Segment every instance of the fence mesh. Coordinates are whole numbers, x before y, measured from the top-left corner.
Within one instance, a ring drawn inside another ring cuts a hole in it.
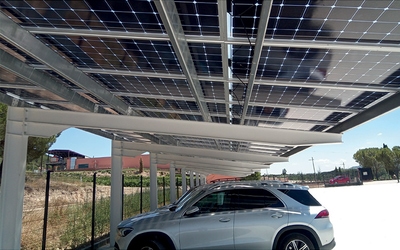
[[[41,249],[44,241],[46,249],[78,249],[90,246],[92,235],[92,222],[93,210],[95,219],[94,228],[94,238],[96,243],[109,235],[110,231],[110,197],[111,191],[110,174],[96,173],[96,187],[93,187],[94,172],[86,172],[78,174],[55,172],[50,174],[47,223],[45,241],[42,240],[45,217],[46,179],[46,173],[39,174],[27,173],[27,178],[25,191],[21,247],[25,249]],[[123,201],[122,217],[125,219],[143,212],[150,212],[150,197],[149,178],[143,178],[141,183],[139,176],[124,177]],[[158,206],[170,203],[170,191],[163,178],[158,178]],[[93,207],[93,195],[95,195],[95,203]],[[177,194],[181,194],[179,186]],[[142,182],[143,187],[139,186]]]

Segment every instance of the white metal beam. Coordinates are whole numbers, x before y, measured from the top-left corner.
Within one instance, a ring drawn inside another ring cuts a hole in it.
[[[156,154],[152,153],[150,153],[150,210],[155,210],[158,206],[158,195],[157,176],[157,163]]]
[[[182,162],[176,162],[176,166],[179,167],[183,167],[183,166],[192,171],[197,173],[198,172],[206,172],[209,174],[219,174],[237,176],[241,176],[241,177],[249,175],[253,173],[254,173],[254,171],[246,170],[245,169],[239,170],[231,170],[225,169],[215,168],[211,166],[206,166],[198,164],[189,164]]]
[[[208,170],[200,169],[196,169],[192,168],[191,170],[197,173],[200,173],[206,176],[212,174],[218,174],[227,176],[238,177],[243,177],[249,175],[249,173],[238,172],[226,171],[216,171],[218,172]]]
[[[227,44],[223,43],[222,42],[221,47],[222,68],[224,83],[224,90],[225,110],[227,123],[229,124],[231,118],[229,101],[230,97],[230,92],[229,83],[228,79],[230,78],[230,70],[228,61],[231,56],[229,52],[228,46],[232,46]],[[218,0],[218,12],[219,24],[220,36],[221,40],[228,40],[228,34],[229,32],[228,27],[227,2],[224,0]]]
[[[194,171],[191,171],[190,169],[189,179],[190,177],[189,181],[190,183],[190,187],[193,188],[194,186]]]
[[[190,88],[195,98],[200,111],[202,115],[204,121],[210,122],[212,121],[210,116],[208,107],[204,100],[204,95],[202,90],[201,85],[198,79],[196,70],[186,39],[177,9],[174,1],[160,0],[154,2],[167,32],[175,52]]]
[[[199,186],[200,184],[199,178],[199,174],[197,171],[195,178],[196,186]]]
[[[270,13],[272,6],[272,0],[263,0],[262,7],[257,30],[257,34],[256,41],[254,46],[254,50],[252,62],[248,82],[246,86],[246,95],[243,104],[243,108],[242,108],[240,124],[243,125],[245,121],[245,117],[247,113],[248,108],[250,99],[253,90],[255,77],[257,72],[263,46],[263,42],[265,38],[266,31],[268,24]]]
[[[309,80],[305,81],[300,79],[291,79],[290,81],[282,79],[267,80],[263,79],[255,79],[254,84],[258,85],[292,87],[299,87],[325,89],[332,89],[349,90],[360,91],[383,92],[398,92],[398,87],[376,85],[370,86],[372,85],[367,83],[345,82],[338,82],[323,80],[325,81],[317,81]],[[131,76],[139,76],[153,78],[182,79],[186,79],[185,74],[168,74],[149,72],[130,70],[118,70],[104,69],[82,68],[78,68],[86,73],[95,74],[105,74]],[[201,81],[207,81],[227,83],[229,82],[241,84],[241,80],[247,83],[248,79],[239,79],[229,76],[228,79],[217,76],[203,76],[201,75],[197,77]],[[134,96],[140,97],[145,94],[141,94],[126,92],[110,92],[117,95]],[[51,69],[46,66],[39,65],[32,66],[37,69]],[[191,97],[186,97],[190,100],[196,100]],[[180,96],[176,96],[175,98],[183,98]],[[168,98],[172,96],[164,96]]]
[[[139,143],[123,142],[124,150],[134,150],[145,152],[165,153],[179,155],[194,156],[205,157],[223,160],[233,160],[246,162],[247,161],[264,163],[287,162],[288,158],[263,154],[248,153],[244,153],[227,151],[222,151],[200,148],[192,148],[176,146],[165,145],[151,144]]]
[[[18,76],[57,95],[72,103],[73,103],[91,112],[95,112],[106,113],[104,109],[96,105],[90,101],[69,88],[65,87],[65,85],[48,74],[44,72],[35,69],[31,67],[4,51],[0,51],[0,67],[4,68],[12,72]]]
[[[187,190],[187,186],[186,171],[185,166],[184,166],[182,167],[181,168],[182,184],[182,194],[186,192]]]
[[[192,157],[175,155],[165,154],[158,154],[157,159],[160,161],[164,160],[163,162],[169,161],[169,162],[173,161],[178,162],[184,162],[189,164],[193,163],[206,164],[211,166],[220,167],[222,168],[225,167],[228,169],[234,168],[241,169],[246,169],[251,170],[255,169],[259,170],[260,169],[269,168],[269,165],[257,164],[248,162],[230,161],[213,159],[201,157]]]
[[[171,203],[175,202],[177,198],[176,195],[176,177],[175,172],[176,174],[175,163],[173,162],[171,163],[170,164],[170,197],[170,201]]]
[[[263,45],[266,46],[276,47],[309,48],[336,50],[374,51],[383,52],[400,52],[400,47],[395,44],[385,44],[373,42],[334,41],[303,40],[299,39],[294,40],[290,38],[291,39],[279,39],[273,38],[264,40]],[[159,33],[146,33],[119,31],[100,30],[90,29],[49,28],[22,26],[23,28],[33,34],[41,34],[60,35],[71,36],[115,38],[120,39],[149,40],[169,41],[170,39],[168,35]],[[255,43],[255,38],[244,38],[238,37],[234,38],[230,38],[226,41],[219,36],[209,36],[186,35],[185,38],[188,43],[199,43],[222,44],[224,43],[238,45],[249,45],[249,39],[252,44]]]
[[[123,185],[122,184],[122,172],[123,160],[122,147],[121,142],[113,140],[112,143],[112,156],[111,179],[111,191],[110,214],[110,247],[114,246],[115,240],[114,235],[117,229],[117,225],[122,219],[122,206],[123,206],[121,197]]]
[[[98,98],[111,106],[121,113],[126,114],[131,113],[131,110],[127,104],[112,94],[107,90],[96,82],[83,72],[78,69],[73,65],[42,42],[13,21],[4,14],[0,12],[0,36],[7,41],[42,63],[48,66],[60,75],[82,88],[85,89]]]
[[[191,169],[197,169],[197,170],[201,169],[205,170],[206,169],[210,171],[212,173],[216,173],[220,171],[228,172],[245,173],[247,174],[261,171],[261,169],[256,169],[240,168],[233,166],[230,167],[228,166],[215,165],[203,163],[188,161],[175,161],[175,165],[178,167],[186,166]],[[160,160],[160,163],[164,163],[165,164],[169,162],[165,160],[164,160]]]
[[[0,190],[0,249],[20,249],[22,226],[23,204],[24,196],[25,178],[26,160],[28,136],[24,135],[19,129],[15,130],[11,127],[12,125],[7,123],[6,127],[3,168]],[[13,111],[9,111],[8,115]]]
[[[328,143],[340,143],[342,134],[294,130],[267,128],[226,124],[208,123],[167,119],[113,115],[89,113],[81,113],[66,111],[44,110],[14,107],[20,111],[14,113],[14,117],[10,117],[11,121],[20,121],[25,119],[25,123],[28,124],[26,134],[34,136],[43,136],[43,126],[57,128],[61,131],[72,126],[87,128],[112,129],[145,133],[153,133],[205,138],[267,143],[273,145],[284,145],[291,146],[308,145]]]

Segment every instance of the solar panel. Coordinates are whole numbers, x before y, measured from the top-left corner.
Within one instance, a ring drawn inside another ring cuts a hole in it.
[[[21,76],[29,70],[52,77],[54,84],[77,93],[86,100],[110,113],[122,115],[124,110],[109,100],[117,99],[131,109],[134,115],[171,119],[297,130],[327,132],[356,116],[361,116],[384,100],[394,98],[400,87],[400,50],[397,45],[400,38],[399,1],[391,0],[373,1],[317,0],[274,0],[270,6],[264,6],[262,0],[178,0],[160,5],[156,1],[138,0],[35,1],[31,0],[18,1],[0,0],[1,14],[19,25],[19,29],[33,34],[29,44],[13,40],[13,32],[1,34],[0,49],[27,66],[24,72],[8,68],[5,61],[0,64],[0,92],[27,100],[35,100],[38,107],[42,105],[51,109],[78,110],[79,104],[63,99],[42,86],[37,86],[32,80]],[[126,131],[113,131],[120,139],[142,143],[159,143],[199,148],[278,155],[289,155],[295,148],[275,145],[257,145],[253,142],[234,141],[161,135],[140,135]],[[78,72],[83,72],[103,92],[108,94],[107,98],[100,96],[82,82],[74,82],[62,67],[56,68],[34,48],[38,42],[49,48],[52,56],[58,55]],[[261,17],[267,13],[267,21]]]

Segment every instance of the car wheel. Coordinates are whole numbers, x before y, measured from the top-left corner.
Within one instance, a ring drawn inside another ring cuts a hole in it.
[[[133,249],[142,250],[166,250],[162,243],[161,243],[156,240],[148,240],[143,242],[142,242],[136,247]]]
[[[305,250],[313,250],[314,246],[310,239],[304,235],[299,233],[291,233],[283,238],[280,242],[278,249],[287,250],[296,250],[300,249]]]

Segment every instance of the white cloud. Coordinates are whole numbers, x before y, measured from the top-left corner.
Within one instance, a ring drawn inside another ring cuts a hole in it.
[[[382,133],[378,133],[377,136],[382,136],[383,134]]]

